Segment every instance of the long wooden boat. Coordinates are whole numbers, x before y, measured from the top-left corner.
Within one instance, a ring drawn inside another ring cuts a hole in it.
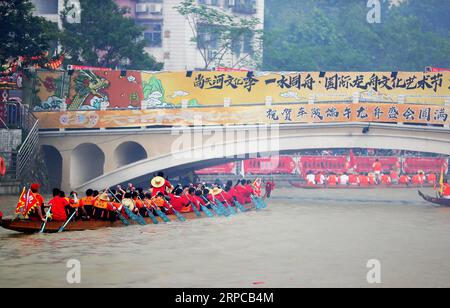
[[[393,189],[416,188],[426,188],[435,186],[432,184],[415,185],[411,184],[409,185],[399,184],[383,185],[385,184],[375,185],[366,186],[354,185],[338,185],[334,186],[322,185],[309,185],[299,181],[289,181],[290,185],[297,188],[306,189],[367,189],[388,188]]]
[[[125,227],[119,219],[113,222],[109,221],[93,220],[84,221],[80,220],[71,222],[65,227],[64,232],[73,231],[78,231],[95,230],[107,228]],[[0,226],[6,229],[23,233],[30,234],[39,232],[43,223],[39,221],[22,220],[16,219],[0,218]],[[64,222],[49,221],[46,226],[45,233],[57,233]],[[191,212],[192,213],[183,213],[183,216],[188,220],[206,218],[203,212],[201,217],[197,217],[195,213]],[[174,215],[168,215],[169,219],[175,222],[178,218]],[[147,224],[153,224],[152,220],[146,216],[145,220]],[[250,210],[254,209],[254,206],[247,205],[245,209]],[[163,223],[163,220],[157,216],[158,222]],[[129,219],[131,224],[138,224],[130,219]]]
[[[419,190],[418,192],[421,197],[426,201],[440,206],[443,207],[450,207],[450,199],[446,199],[442,198],[433,197],[426,195]]]

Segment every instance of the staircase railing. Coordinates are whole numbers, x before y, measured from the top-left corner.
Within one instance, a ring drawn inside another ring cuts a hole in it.
[[[17,153],[16,168],[16,176],[19,181],[21,179],[25,171],[32,161],[35,159],[39,149],[39,136],[38,119],[29,111],[28,107],[24,106],[23,111],[23,118],[22,125],[23,131],[27,136],[21,146]]]

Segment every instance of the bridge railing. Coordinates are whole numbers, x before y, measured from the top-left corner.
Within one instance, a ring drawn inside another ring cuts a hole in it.
[[[18,179],[21,179],[27,168],[36,157],[39,150],[39,131],[38,120],[32,113],[28,112],[24,116],[23,127],[24,125],[23,131],[28,134],[17,153],[16,164],[16,175]]]

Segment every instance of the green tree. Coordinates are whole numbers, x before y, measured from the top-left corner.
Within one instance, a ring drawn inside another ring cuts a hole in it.
[[[45,52],[50,50],[57,38],[57,26],[41,17],[33,16],[33,4],[28,0],[0,0],[0,61],[1,67],[8,63],[14,62],[21,56],[25,57],[25,61],[22,64],[22,68],[35,64],[46,61],[45,57],[38,60],[31,60],[31,57],[42,56]]]
[[[255,67],[259,66],[261,61],[262,33],[258,28],[261,23],[259,19],[254,17],[246,18],[238,17],[221,10],[203,4],[199,4],[194,0],[183,0],[179,5],[174,7],[187,20],[192,32],[192,42],[196,44],[198,50],[203,60],[205,69],[209,69],[212,65],[219,66],[230,66],[234,68],[238,67],[249,66]]]
[[[66,1],[66,8],[61,14],[64,30],[61,36],[61,45],[68,55],[69,59],[67,64],[78,64],[114,68],[118,67],[130,69],[151,70],[161,70],[162,64],[157,62],[154,58],[146,53],[144,49],[145,43],[142,37],[143,29],[136,24],[132,19],[125,16],[129,12],[129,8],[125,7],[120,7],[112,0],[93,1],[87,0],[80,0],[81,8],[81,23],[72,23],[68,22],[66,17],[70,12]]]
[[[264,70],[332,70],[339,71],[350,70],[354,71],[399,70],[408,71],[423,70],[427,65],[448,67],[450,60],[450,32],[448,16],[450,12],[450,0],[416,0],[400,1],[399,5],[390,6],[388,2],[382,2],[381,24],[371,24],[367,22],[367,1],[355,0],[285,0],[282,7],[277,0],[266,0],[266,16],[264,50]]]

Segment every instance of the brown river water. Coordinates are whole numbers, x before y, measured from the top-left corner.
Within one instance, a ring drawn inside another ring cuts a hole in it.
[[[320,191],[294,189],[277,189],[266,210],[250,212],[231,217],[195,220],[186,222],[99,230],[48,235],[23,235],[0,229],[0,287],[257,287],[450,287],[450,208],[435,208],[421,200],[414,189],[396,189]],[[67,263],[71,259],[79,260],[81,265],[81,283],[73,286],[66,281]],[[380,261],[381,284],[373,285],[367,282],[367,262],[372,258]],[[6,214],[12,214],[17,197],[0,197],[0,209]]]

